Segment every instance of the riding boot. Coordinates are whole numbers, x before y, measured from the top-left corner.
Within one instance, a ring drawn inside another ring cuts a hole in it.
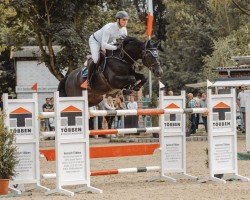
[[[89,87],[92,87],[92,79],[94,74],[96,70],[96,63],[93,63],[90,67],[88,71],[88,79]]]

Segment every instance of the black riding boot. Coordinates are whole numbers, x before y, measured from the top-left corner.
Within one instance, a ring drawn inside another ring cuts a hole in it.
[[[96,70],[96,65],[97,64],[93,63],[88,70],[88,82],[90,87],[92,87],[92,79],[94,74]]]

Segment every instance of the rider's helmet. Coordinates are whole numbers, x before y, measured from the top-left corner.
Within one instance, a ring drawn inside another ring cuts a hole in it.
[[[129,17],[127,12],[125,11],[118,11],[115,16],[116,19],[128,19]]]

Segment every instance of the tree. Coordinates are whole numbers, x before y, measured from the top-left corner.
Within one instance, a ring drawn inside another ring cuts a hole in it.
[[[10,58],[10,50],[13,43],[20,43],[21,39],[22,38],[27,34],[26,27],[21,24],[20,21],[16,20],[11,20],[16,14],[15,10],[11,7],[9,7],[9,2],[7,1],[0,4],[0,25],[1,23],[0,32],[0,86],[1,84],[0,91],[0,95],[3,93],[13,93],[15,89],[15,78],[14,67],[12,62]]]
[[[211,11],[213,13],[214,19],[214,25],[218,30],[218,37],[225,37],[231,33],[231,31],[236,30],[241,26],[247,24],[245,23],[249,21],[249,16],[244,14],[239,8],[243,7],[245,8],[249,7],[249,2],[247,1],[241,1],[238,3],[234,0],[209,0],[208,3],[208,7]]]
[[[220,39],[214,41],[214,50],[212,54],[207,56],[204,58],[205,64],[203,69],[201,78],[204,80],[205,79],[214,80],[217,76],[218,75],[211,70],[216,67],[220,67],[231,66],[235,64],[231,59],[231,57],[236,55],[239,56],[250,55],[250,23],[246,24],[248,25],[243,26],[238,30],[234,31],[228,36],[224,38],[218,38]]]
[[[169,0],[165,2],[168,11],[166,16],[167,22],[166,31],[166,40],[163,44],[164,51],[161,55],[161,61],[164,68],[164,78],[163,82],[168,82],[168,86],[174,90],[181,90],[186,83],[190,83],[197,82],[200,73],[203,65],[203,57],[212,53],[212,39],[215,35],[216,31],[212,25],[212,15],[209,19],[209,11],[204,7],[202,11],[200,7],[197,7],[197,4],[192,1],[191,3],[187,3],[184,1],[179,1]]]
[[[13,63],[10,58],[10,51],[8,50],[4,50],[0,55],[0,83],[1,87],[0,88],[0,97],[2,93],[14,93],[15,89],[15,78],[14,67]]]
[[[67,68],[67,74],[78,67],[82,66],[86,56],[89,52],[88,41],[89,36],[95,31],[97,30],[107,22],[114,21],[114,17],[116,10],[112,10],[117,4],[111,1],[112,2],[85,0],[86,1],[78,0],[69,1],[65,0],[44,0],[40,1],[32,0],[25,0],[21,1],[13,1],[12,5],[15,9],[17,13],[16,18],[21,19],[24,24],[28,24],[29,28],[33,31],[36,37],[36,41],[42,53],[41,61],[43,61],[53,75],[60,81],[63,77],[62,70]],[[132,20],[131,26],[133,27],[134,33],[141,33],[143,26],[139,25],[135,26],[138,21],[137,16],[133,15],[133,7],[131,10]],[[55,45],[60,45],[62,49],[56,56],[53,47]]]

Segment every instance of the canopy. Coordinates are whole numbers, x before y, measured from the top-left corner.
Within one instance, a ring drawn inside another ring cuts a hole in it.
[[[238,87],[242,85],[250,86],[250,79],[248,80],[232,80],[228,79],[230,80],[221,80],[215,81],[212,85],[212,87]]]
[[[207,82],[200,82],[198,83],[187,84],[184,86],[188,87],[195,88],[207,87]]]

